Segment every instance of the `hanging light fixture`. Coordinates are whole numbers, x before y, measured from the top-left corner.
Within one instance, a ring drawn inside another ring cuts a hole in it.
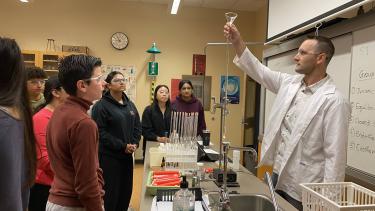
[[[156,43],[155,42],[151,45],[153,46],[145,52],[147,52],[153,54],[158,54],[162,52],[156,47]]]

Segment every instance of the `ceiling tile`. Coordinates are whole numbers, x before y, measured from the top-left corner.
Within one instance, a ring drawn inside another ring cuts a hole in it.
[[[250,11],[256,11],[258,10],[265,5],[266,5],[266,0],[239,0],[233,5],[233,9],[237,10]]]
[[[163,4],[167,4],[173,0],[139,0],[142,2],[148,3]]]
[[[204,0],[202,6],[203,7],[209,8],[224,9],[232,9],[233,5],[235,4],[237,0]]]
[[[183,0],[182,3],[183,6],[197,7],[201,7],[203,3],[204,0]]]
[[[265,5],[267,0],[181,0],[181,4],[182,6],[193,7],[200,7],[216,9],[238,10],[247,11],[256,11],[260,8]],[[172,4],[173,0],[120,0],[118,1],[125,2],[142,2],[146,4],[163,4],[167,5]]]

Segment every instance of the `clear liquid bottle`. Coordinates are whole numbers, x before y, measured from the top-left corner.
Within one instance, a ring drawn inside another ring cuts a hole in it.
[[[180,187],[181,189],[175,193],[173,201],[173,211],[194,211],[195,205],[195,197],[193,193],[189,190],[188,189],[188,183],[186,180],[186,176],[183,176],[183,180],[180,185]]]

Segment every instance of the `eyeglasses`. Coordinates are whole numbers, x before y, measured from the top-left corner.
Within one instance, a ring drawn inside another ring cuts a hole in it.
[[[317,53],[309,52],[302,50],[298,50],[297,55],[303,56],[308,55],[318,55],[322,53]]]
[[[99,75],[99,76],[86,79],[82,80],[85,81],[89,81],[94,80],[98,83],[103,80],[104,80],[103,77],[105,75],[101,74],[103,75]]]
[[[47,79],[33,79],[28,81],[33,85],[40,85],[38,84],[44,85],[45,84]]]
[[[113,79],[112,82],[115,83],[125,83],[125,79]]]

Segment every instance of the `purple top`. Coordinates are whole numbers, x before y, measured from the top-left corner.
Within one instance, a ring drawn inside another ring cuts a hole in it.
[[[191,100],[187,102],[183,100],[180,96],[177,96],[175,100],[171,103],[171,109],[172,111],[183,112],[189,112],[187,113],[194,112],[198,112],[198,125],[197,132],[202,138],[202,131],[206,129],[206,124],[204,114],[204,110],[202,104],[196,97],[192,96],[192,98]]]

